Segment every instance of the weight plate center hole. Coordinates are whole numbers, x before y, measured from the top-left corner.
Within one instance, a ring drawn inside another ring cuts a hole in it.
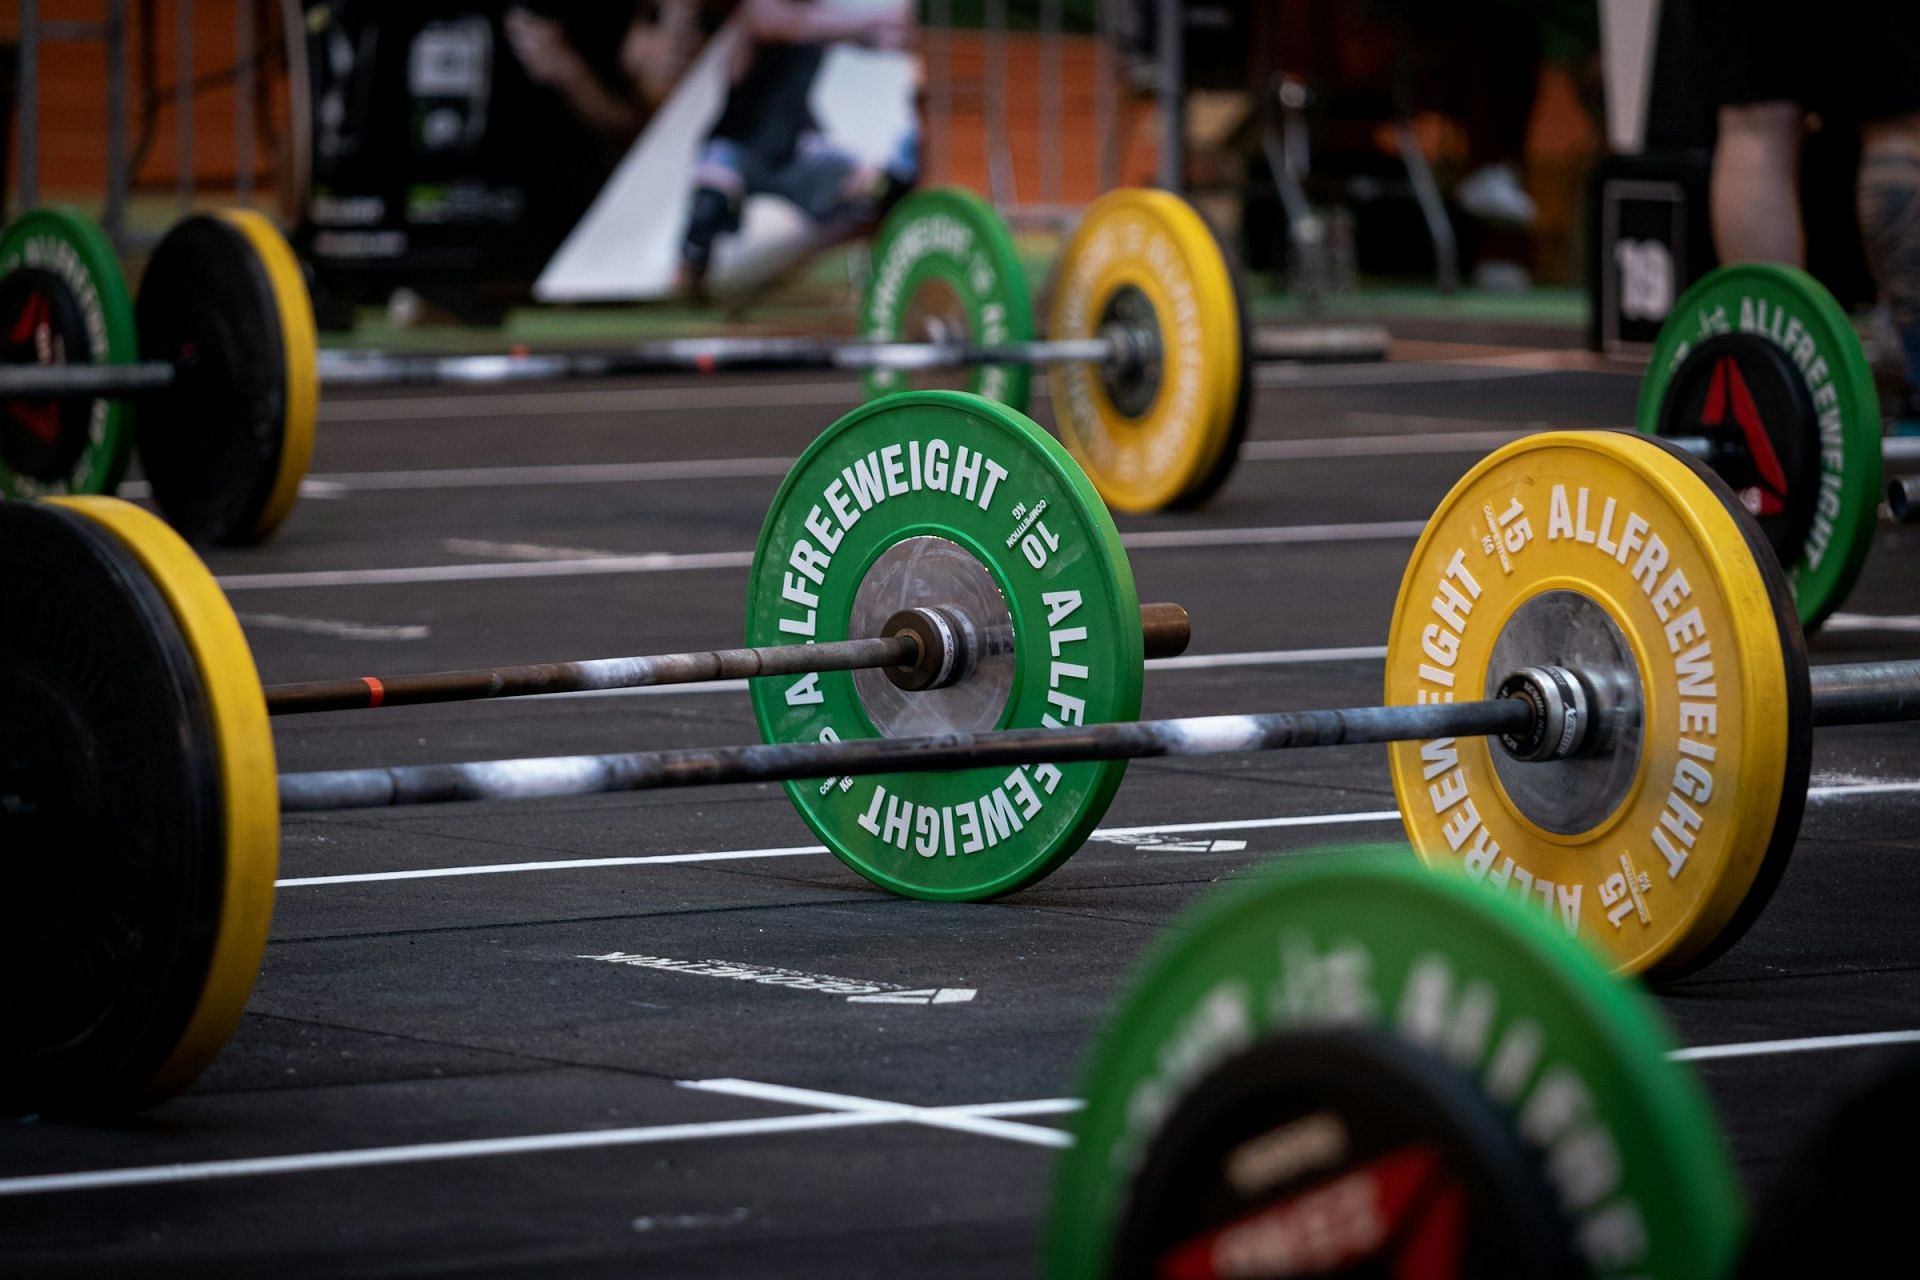
[[[944,537],[922,535],[896,542],[875,559],[857,589],[848,634],[853,637],[912,634],[919,646],[919,661],[907,667],[856,671],[852,679],[867,716],[880,735],[892,737],[989,730],[998,724],[1013,688],[1015,668],[1012,615],[1003,594],[988,568],[962,545]]]
[[[1107,300],[1095,332],[1110,345],[1111,353],[1099,367],[1103,389],[1116,411],[1129,418],[1140,418],[1150,412],[1159,393],[1163,372],[1162,337],[1157,312],[1148,296],[1135,285],[1123,285]]]
[[[1621,807],[1637,772],[1644,733],[1644,702],[1641,673],[1624,633],[1597,601],[1578,591],[1553,589],[1530,598],[1511,614],[1493,646],[1485,697],[1520,696],[1537,706],[1535,732],[1524,740],[1496,741],[1490,750],[1495,771],[1514,806],[1532,822],[1551,833],[1570,836],[1594,830]]]

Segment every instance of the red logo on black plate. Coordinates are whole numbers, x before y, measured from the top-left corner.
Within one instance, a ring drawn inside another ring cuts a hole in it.
[[[47,365],[55,363],[51,309],[45,296],[37,291],[29,295],[26,304],[7,335],[7,342],[15,348],[30,347],[36,364]],[[52,400],[27,402],[15,401],[9,406],[13,420],[41,441],[51,444],[58,438],[60,431],[58,405]]]
[[[1735,359],[1723,355],[1716,361],[1702,414],[1702,426],[1722,427],[1730,409],[1735,423],[1740,428],[1760,480],[1759,484],[1745,493],[1749,508],[1759,515],[1777,515],[1783,511],[1787,485],[1784,471],[1756,404]]]

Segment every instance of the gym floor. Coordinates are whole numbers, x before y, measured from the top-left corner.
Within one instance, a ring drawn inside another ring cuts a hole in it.
[[[1051,1163],[1069,1122],[1084,1048],[1143,947],[1210,885],[1321,845],[1399,838],[1384,749],[1371,747],[1136,763],[1095,840],[1040,886],[991,905],[932,905],[887,897],[818,849],[775,785],[345,813],[286,822],[278,909],[262,975],[234,1040],[193,1090],[135,1122],[107,1128],[28,1122],[0,1130],[0,1249],[7,1274],[432,1274],[968,1276],[1034,1274]],[[273,545],[213,556],[268,681],[716,647],[739,643],[749,553],[786,462],[858,397],[850,381],[765,378],[330,398],[305,501]],[[1414,533],[1451,483],[1482,453],[1522,430],[1628,425],[1639,374],[1570,351],[1408,344],[1387,365],[1262,370],[1250,442],[1235,477],[1204,511],[1122,520],[1142,598],[1185,602],[1195,623],[1190,655],[1149,667],[1146,716],[1377,702],[1389,614]],[[1824,731],[1799,850],[1772,907],[1729,956],[1659,996],[1685,1046],[1731,1046],[1699,1063],[1749,1189],[1762,1192],[1803,1133],[1920,1018],[1920,955],[1907,906],[1920,898],[1920,739],[1906,725]],[[735,685],[303,717],[276,725],[283,770],[746,742],[757,737],[744,689]],[[1884,528],[1848,610],[1812,643],[1815,661],[1911,655],[1920,644],[1919,528]],[[827,977],[799,987],[741,980],[769,969]],[[79,1174],[51,1192],[21,1179]]]

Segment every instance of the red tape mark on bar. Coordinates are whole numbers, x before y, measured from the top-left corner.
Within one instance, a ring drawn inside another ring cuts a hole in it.
[[[714,372],[718,366],[715,356],[711,353],[702,353],[695,358],[695,369],[701,374],[709,374]]]
[[[362,681],[369,687],[370,695],[369,708],[376,708],[383,704],[385,693],[384,686],[378,678],[372,677],[361,677]]]

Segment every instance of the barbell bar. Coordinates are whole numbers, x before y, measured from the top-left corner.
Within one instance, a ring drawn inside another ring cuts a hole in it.
[[[305,812],[478,800],[552,798],[689,786],[788,781],[987,767],[1219,754],[1483,736],[1501,739],[1505,745],[1548,735],[1551,724],[1564,713],[1542,689],[1583,679],[1578,671],[1536,668],[1502,682],[1524,682],[1528,692],[1466,702],[1176,718],[1060,729],[1039,728],[969,734],[528,758],[284,774],[279,779],[282,811]],[[1813,671],[1814,725],[1848,725],[1920,719],[1920,661],[1830,665]],[[1594,729],[1566,736],[1552,751],[1527,762],[1576,758]]]
[[[984,652],[1006,647],[1006,636],[981,635],[946,608],[935,606],[903,610],[888,619],[879,636],[847,640],[423,673],[275,684],[264,689],[269,716],[583,692],[837,671],[885,670],[897,686],[915,691],[948,687],[967,678]],[[1191,638],[1187,610],[1175,603],[1148,603],[1140,607],[1143,650],[1148,659],[1182,654]]]
[[[710,373],[724,371],[932,370],[1009,363],[1037,366],[1152,358],[1150,334],[1117,331],[1091,339],[988,344],[949,342],[871,342],[803,337],[723,337],[663,340],[637,344],[620,350],[506,354],[416,355],[329,350],[316,355],[321,386],[418,387],[454,384],[475,385],[674,373]],[[168,362],[148,361],[126,365],[0,365],[0,399],[87,399],[106,395],[132,398],[169,392],[196,374],[191,367]]]

